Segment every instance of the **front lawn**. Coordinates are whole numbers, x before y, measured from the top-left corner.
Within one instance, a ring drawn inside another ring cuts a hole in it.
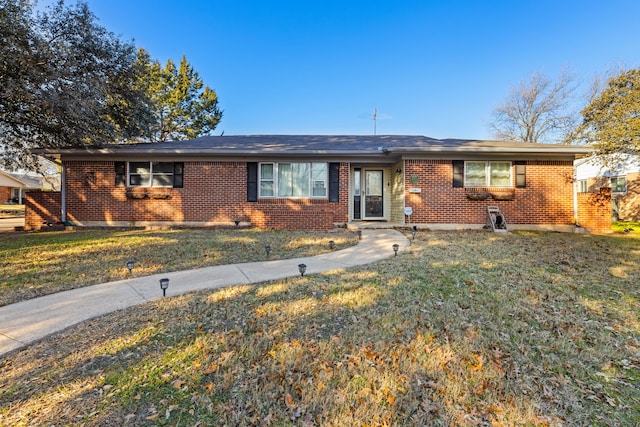
[[[308,256],[330,251],[329,241],[333,240],[337,250],[357,243],[357,236],[349,231],[331,232],[276,231],[266,232],[248,229],[220,230],[185,229],[152,231],[136,230],[88,230],[69,232],[16,233],[0,233],[0,306],[68,289],[144,275],[217,265]],[[126,266],[127,260],[135,260],[135,266],[131,274]],[[272,247],[268,259],[264,246],[268,244]]]
[[[640,426],[640,241],[635,234],[604,236],[553,233],[421,232],[408,250],[384,261],[346,270],[168,298],[92,320],[0,359],[0,424],[16,426],[39,425],[130,426],[208,426],[212,425],[335,426],[429,425],[440,426]]]

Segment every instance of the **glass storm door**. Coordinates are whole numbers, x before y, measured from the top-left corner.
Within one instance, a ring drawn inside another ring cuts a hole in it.
[[[383,218],[383,170],[364,170],[364,202],[365,218]]]

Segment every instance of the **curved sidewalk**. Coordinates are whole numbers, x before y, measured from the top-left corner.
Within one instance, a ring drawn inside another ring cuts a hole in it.
[[[398,243],[402,252],[410,243],[401,232],[388,229],[362,229],[362,238],[356,246],[321,255],[301,258],[215,266],[191,270],[158,274],[79,288],[0,307],[0,357],[11,351],[81,322],[101,315],[161,298],[162,292],[159,286],[159,278],[164,277],[171,279],[166,296],[174,296],[201,289],[211,289],[234,285],[249,284],[298,276],[298,264],[307,264],[306,275],[366,264],[393,256],[392,245]]]

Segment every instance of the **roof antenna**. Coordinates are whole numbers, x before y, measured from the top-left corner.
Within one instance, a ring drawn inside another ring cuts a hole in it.
[[[377,107],[374,107],[373,119],[374,125],[374,136],[376,136],[376,132],[377,118]]]

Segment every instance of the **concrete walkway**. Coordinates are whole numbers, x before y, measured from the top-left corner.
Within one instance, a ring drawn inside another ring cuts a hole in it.
[[[158,279],[166,277],[170,279],[167,297],[202,289],[211,289],[235,285],[248,284],[299,276],[298,265],[302,263],[307,265],[306,275],[345,268],[369,263],[394,256],[392,245],[398,243],[401,252],[409,245],[409,241],[398,231],[386,229],[364,229],[362,233],[362,238],[357,245],[346,249],[312,257],[217,266],[134,278],[75,289],[0,307],[0,356],[83,321],[118,310],[155,300],[162,297]]]

